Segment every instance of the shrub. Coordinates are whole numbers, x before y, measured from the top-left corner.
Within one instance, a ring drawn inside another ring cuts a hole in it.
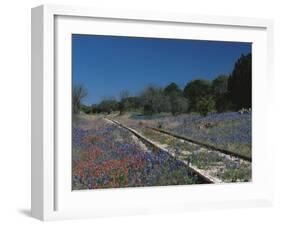
[[[188,110],[188,100],[186,98],[179,96],[175,96],[170,98],[171,104],[171,111],[173,115],[175,115],[187,112]]]
[[[208,96],[210,97],[204,97],[199,99],[196,105],[196,107],[201,116],[207,116],[207,114],[213,110],[214,110],[215,103],[212,97]]]
[[[93,113],[92,112],[92,108],[89,106],[85,105],[81,105],[81,107],[80,107],[82,112],[83,112],[87,114]]]
[[[150,115],[162,112],[169,112],[171,111],[171,107],[170,102],[168,96],[165,96],[162,89],[158,87],[154,86],[150,86],[146,88],[145,88],[140,96],[140,102],[142,103],[143,107],[143,111],[145,115]]]
[[[118,102],[116,100],[112,99],[107,99],[109,100],[104,100],[98,105],[100,106],[98,106],[101,112],[109,114],[113,111],[116,111],[118,108]]]
[[[200,99],[208,96],[212,94],[212,87],[210,81],[201,79],[197,79],[187,83],[187,84],[184,89],[183,94],[189,101],[189,110],[192,111],[198,111],[197,107],[197,103]]]
[[[145,104],[143,110],[143,114],[146,115],[153,115],[151,114],[155,113],[153,109],[153,106],[150,104]]]

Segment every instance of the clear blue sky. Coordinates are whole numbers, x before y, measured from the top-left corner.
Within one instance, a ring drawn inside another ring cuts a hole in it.
[[[125,89],[129,91],[131,95],[137,94],[145,87],[151,84],[163,87],[172,82],[176,83],[183,88],[187,82],[197,78],[212,79],[221,74],[229,75],[234,67],[235,61],[243,54],[251,53],[251,43],[226,42],[186,40],[148,38],[140,38],[109,36],[87,35],[82,35],[74,34],[72,37],[72,56],[73,84],[81,84],[85,86],[88,92],[88,96],[82,101],[86,104],[91,104],[100,102],[104,98],[119,97],[120,91]]]

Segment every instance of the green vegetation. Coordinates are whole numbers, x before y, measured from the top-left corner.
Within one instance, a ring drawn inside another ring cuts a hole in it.
[[[197,79],[190,82],[186,85],[183,91],[184,96],[188,99],[190,104],[189,109],[191,111],[198,111],[198,101],[208,97],[211,97],[212,93],[211,85],[210,81],[201,79]]]
[[[251,176],[251,167],[242,166],[242,167],[231,169],[224,169],[226,170],[218,174],[218,177],[222,178],[223,181],[228,182],[247,182],[250,180]]]
[[[196,104],[196,110],[201,114],[199,115],[205,116],[214,109],[215,103],[212,97],[210,96],[205,96],[207,97],[203,97],[198,100]]]
[[[235,66],[232,72],[229,76],[225,75],[219,75],[212,81],[201,79],[196,79],[188,82],[182,90],[176,83],[172,82],[164,88],[152,85],[145,88],[140,94],[135,96],[130,95],[128,91],[124,90],[121,92],[119,100],[113,99],[107,99],[91,106],[82,105],[81,102],[87,94],[87,92],[83,86],[75,86],[73,89],[73,112],[78,113],[81,111],[87,114],[94,113],[104,113],[109,114],[113,112],[117,112],[121,115],[127,112],[140,112],[144,115],[150,116],[155,114],[168,113],[175,115],[192,112],[196,112],[203,116],[207,116],[211,112],[217,111],[218,113],[229,111],[238,110],[243,108],[247,109],[251,107],[251,53],[245,56],[243,55],[236,61]]]
[[[251,87],[252,79],[252,58],[251,54],[245,55],[247,56],[242,55],[235,64],[234,70],[233,71],[228,80],[228,92],[230,101],[234,104],[235,111],[236,110],[238,110],[242,108],[251,108],[252,100],[252,85]]]
[[[189,158],[192,164],[193,165],[194,165],[201,169],[207,169],[212,166],[216,166],[218,163],[223,161],[224,159],[224,157],[219,155],[219,153],[215,152],[200,151],[198,152],[193,152],[191,156]]]
[[[215,105],[216,110],[220,113],[229,110],[227,109],[232,109],[232,105],[228,97],[227,89],[228,85],[228,79],[229,77],[225,75],[220,75],[212,81],[212,91],[214,95]]]

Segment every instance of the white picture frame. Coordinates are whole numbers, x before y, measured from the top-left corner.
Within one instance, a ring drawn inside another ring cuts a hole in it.
[[[199,209],[260,206],[273,204],[273,179],[269,176],[273,169],[273,151],[266,142],[266,118],[271,102],[267,101],[272,94],[273,42],[273,24],[271,20],[233,17],[190,15],[163,13],[123,11],[52,5],[44,5],[32,9],[32,187],[31,213],[33,217],[43,220],[49,220],[92,217],[164,212],[169,211],[181,211]],[[70,185],[71,181],[69,175],[71,152],[67,151],[71,146],[69,139],[71,128],[70,114],[71,66],[70,34],[77,32],[91,34],[107,34],[149,37],[167,37],[216,40],[248,41],[253,43],[253,165],[253,181],[245,184],[193,185],[141,188],[112,189],[89,191],[71,191]],[[186,26],[190,28],[188,34],[184,32]]]

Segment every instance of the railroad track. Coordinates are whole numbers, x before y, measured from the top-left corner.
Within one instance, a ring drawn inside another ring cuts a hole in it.
[[[176,157],[175,153],[169,150],[155,142],[142,135],[142,134],[135,130],[115,120],[108,118],[105,117],[104,119],[107,120],[112,123],[118,125],[118,126],[127,130],[134,134],[134,135],[144,143],[149,145],[153,147],[154,150],[161,150],[166,152],[176,159],[176,160],[181,162],[185,164],[189,169],[191,173],[192,174],[197,176],[202,181],[206,183],[219,183],[223,182],[219,179],[210,175],[205,173],[204,170],[201,170],[195,166],[191,165],[188,161],[179,159]]]
[[[146,126],[146,128],[171,136],[175,138],[181,139],[189,142],[206,148],[209,149],[220,152],[224,154],[228,155],[245,160],[246,161],[250,162],[252,161],[251,157],[245,156],[238,153],[233,152],[228,150],[216,147],[212,145],[207,144],[191,139],[184,136],[176,135],[178,134],[173,133],[160,129],[153,127]]]

